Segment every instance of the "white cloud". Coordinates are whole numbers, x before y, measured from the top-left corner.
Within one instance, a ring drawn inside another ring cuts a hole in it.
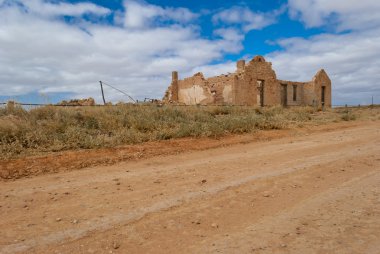
[[[241,25],[243,30],[246,32],[253,30],[259,30],[272,24],[276,23],[276,19],[279,14],[283,13],[284,9],[283,7],[278,10],[266,13],[256,12],[253,11],[247,7],[234,6],[234,7],[219,12],[214,15],[212,19],[215,24],[220,24],[218,23],[233,25]]]
[[[292,38],[284,39],[277,42],[284,49],[268,55],[278,73],[279,78],[294,80],[309,80],[319,68],[325,68],[332,80],[333,86],[333,104],[355,103],[366,104],[371,103],[371,97],[380,98],[380,86],[378,82],[380,78],[380,31],[380,1],[374,0],[337,0],[333,1],[327,0],[289,0],[288,6],[291,17],[301,20],[308,27],[320,27],[327,28],[330,33],[322,34],[308,38]]]
[[[289,7],[290,13],[293,18],[300,19],[309,27],[317,27],[327,25],[335,24],[336,29],[340,30],[353,29],[360,30],[364,28],[374,28],[380,26],[379,12],[380,14],[380,1],[376,0],[333,0],[335,1],[327,0],[289,0]]]
[[[195,73],[202,72],[206,78],[209,77],[217,76],[225,74],[234,73],[236,70],[236,63],[234,62],[229,61],[227,62],[218,64],[210,65],[199,66],[192,69],[189,75],[193,75]]]
[[[60,2],[56,3],[43,1],[44,0],[31,0],[23,1],[15,0],[15,2],[18,2],[27,8],[28,11],[39,15],[48,16],[80,16],[86,14],[105,15],[110,13],[110,10],[106,8],[90,3],[79,3],[75,4]]]
[[[165,21],[174,21],[180,23],[185,23],[195,19],[198,15],[185,8],[162,8],[162,7],[145,3],[131,0],[124,1],[125,13],[125,19],[124,26],[132,28],[142,28],[151,25],[153,21],[161,20]]]
[[[192,25],[183,26],[179,24],[163,24],[146,26],[145,20],[141,29],[134,27],[119,27],[111,25],[92,23],[88,21],[68,24],[61,19],[53,19],[49,16],[28,11],[16,4],[11,4],[4,8],[0,8],[0,95],[18,95],[33,92],[40,92],[75,93],[75,97],[85,97],[92,96],[100,100],[98,80],[107,81],[138,98],[151,97],[161,97],[169,84],[172,70],[177,70],[182,74],[188,74],[197,66],[204,66],[223,57],[225,53],[234,53],[241,50],[241,38],[232,31],[220,31],[218,39],[203,39],[199,34],[199,27]],[[107,99],[117,100],[124,98],[116,92],[106,88]],[[170,19],[182,20],[172,15]],[[148,10],[153,5],[147,5]],[[165,7],[165,11],[172,10]]]
[[[231,28],[222,28],[214,30],[214,34],[223,38],[230,41],[241,41],[244,39],[244,35],[238,30]]]
[[[74,93],[76,97],[85,97],[92,96],[100,100],[98,80],[107,81],[138,98],[152,97],[157,98],[161,97],[169,83],[172,70],[178,70],[182,78],[199,71],[203,71],[207,77],[235,71],[235,62],[215,64],[227,54],[241,52],[245,32],[254,29],[260,29],[275,22],[277,16],[283,9],[268,13],[258,13],[243,7],[235,7],[218,13],[212,18],[219,28],[215,30],[212,39],[201,37],[196,14],[185,8],[160,7],[142,2],[125,1],[125,12],[113,12],[101,6],[82,2],[75,4],[39,0],[21,1],[0,0],[0,95],[18,95],[34,92],[43,92]],[[300,18],[309,26],[330,26],[332,21],[337,29],[354,29],[350,33],[338,34],[324,34],[308,38],[290,38],[277,41],[284,49],[268,55],[268,60],[272,61],[279,78],[304,81],[310,79],[319,68],[325,68],[332,78],[334,89],[334,103],[353,102],[358,103],[369,102],[371,96],[380,97],[380,72],[380,42],[379,17],[372,17],[377,10],[377,1],[362,0],[363,6],[353,2],[351,6],[343,6],[341,1],[333,1],[311,0],[298,1],[290,0],[289,9],[296,18]],[[120,20],[119,26],[103,24],[86,20],[82,16],[87,14],[99,16],[111,14]],[[118,93],[106,88],[106,98],[114,100],[124,99]],[[63,15],[75,17],[75,23],[66,23],[59,17]],[[315,13],[310,13],[309,8],[314,8]]]
[[[292,38],[279,41],[284,50],[267,55],[268,60],[273,62],[273,66],[277,73],[279,79],[283,79],[303,81],[307,81],[311,79],[319,69],[324,68],[331,77],[333,85],[333,104],[339,104],[352,103],[363,104],[371,102],[371,96],[380,97],[380,72],[378,71],[380,67],[380,29],[369,30],[347,34],[324,34],[312,37],[308,39],[298,38]]]

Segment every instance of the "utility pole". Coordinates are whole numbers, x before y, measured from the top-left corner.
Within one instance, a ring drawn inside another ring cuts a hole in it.
[[[101,89],[102,97],[104,105],[106,105],[105,97],[104,94],[103,85],[102,81],[99,81]]]

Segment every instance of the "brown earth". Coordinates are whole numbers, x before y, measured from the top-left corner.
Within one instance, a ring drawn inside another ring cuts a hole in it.
[[[141,144],[128,145],[110,148],[64,151],[62,152],[48,153],[38,156],[28,156],[15,159],[4,160],[0,160],[0,180],[8,181],[27,177],[29,178],[37,175],[55,173],[76,170],[93,166],[106,165],[112,165],[124,161],[133,161],[150,158],[155,156],[170,155],[174,155],[190,151],[199,151],[238,144],[260,141],[267,141],[283,137],[307,135],[318,132],[325,132],[331,130],[346,128],[362,124],[361,122],[342,122],[326,125],[315,125],[311,123],[301,128],[296,128],[277,130],[272,130],[258,131],[253,134],[233,135],[217,138],[184,138],[161,141],[146,142]]]
[[[254,135],[235,136],[220,140],[183,140],[153,143],[149,145],[162,151],[151,152],[150,148],[143,151],[143,159],[120,162],[110,166],[99,166],[2,182],[0,186],[0,253],[242,253],[380,253],[380,121],[333,124],[306,129],[263,132],[260,140]],[[107,153],[99,152],[99,158]]]

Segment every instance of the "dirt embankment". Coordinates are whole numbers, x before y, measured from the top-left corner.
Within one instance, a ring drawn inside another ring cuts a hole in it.
[[[260,131],[252,134],[236,135],[231,135],[217,139],[211,138],[185,138],[163,141],[147,142],[142,144],[121,146],[116,148],[111,148],[69,151],[54,153],[50,153],[43,156],[30,156],[17,159],[5,160],[0,160],[0,180],[12,180],[44,174],[55,173],[76,170],[88,167],[100,165],[111,165],[123,161],[132,161],[149,158],[161,155],[170,155],[182,153],[188,151],[197,151],[237,144],[261,141],[266,141],[289,136],[309,135],[312,133],[323,132],[336,129],[348,128],[362,124],[361,122],[343,122],[332,124],[315,126],[311,125],[304,128],[300,128],[280,130]]]
[[[128,161],[109,166],[101,166],[4,182],[0,186],[0,225],[2,236],[0,240],[0,253],[379,253],[380,242],[380,121],[322,126],[300,132],[287,131],[264,132],[279,135],[283,138],[253,142],[244,136],[233,145],[201,151],[196,151],[160,156],[134,161]],[[222,142],[217,140],[204,141],[192,141],[194,150],[201,149],[202,142]],[[184,141],[182,149],[187,149]]]

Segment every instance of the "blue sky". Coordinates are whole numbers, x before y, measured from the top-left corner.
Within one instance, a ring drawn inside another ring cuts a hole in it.
[[[309,81],[319,69],[324,68],[331,77],[333,84],[333,104],[369,104],[373,95],[376,103],[380,103],[380,0],[333,0],[277,0],[235,1],[217,0],[211,1],[157,0],[145,1],[133,0],[61,1],[39,0],[0,0],[0,100],[14,99],[25,102],[56,102],[64,99],[93,97],[100,103],[99,79],[105,81],[127,92],[137,99],[152,98],[161,98],[170,82],[171,70],[177,70],[183,78],[201,70],[207,76],[235,71],[235,62],[240,59],[249,59],[256,55],[263,55],[267,60],[272,62],[278,78],[299,81]],[[106,98],[113,101],[128,100],[123,95],[106,87]]]

